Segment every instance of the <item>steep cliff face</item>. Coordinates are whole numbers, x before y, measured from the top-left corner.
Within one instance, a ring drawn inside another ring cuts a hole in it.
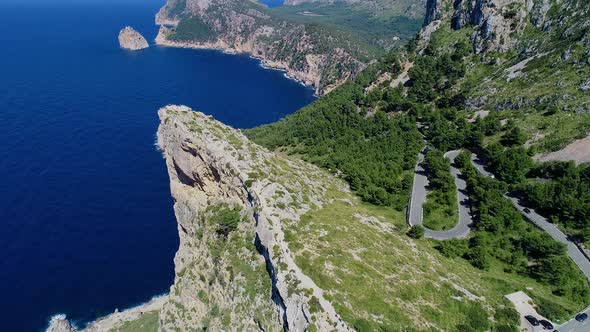
[[[369,52],[355,44],[343,36],[302,24],[297,24],[268,15],[262,5],[254,2],[244,2],[232,0],[189,0],[182,3],[171,2],[157,14],[157,23],[164,25],[174,24],[174,27],[162,27],[156,41],[160,45],[171,46],[218,49],[230,52],[244,52],[263,60],[264,64],[269,67],[286,70],[288,75],[315,88],[318,94],[326,93],[347,79],[359,73],[365,66],[369,58]]]
[[[161,123],[158,133],[158,143],[164,154],[168,168],[180,236],[180,246],[175,259],[176,278],[167,302],[160,313],[160,328],[165,331],[181,330],[186,331],[201,329],[242,331],[246,330],[279,331],[285,328],[296,331],[302,331],[312,324],[322,330],[333,329],[347,331],[348,327],[340,322],[332,305],[324,298],[322,290],[300,270],[291,257],[282,227],[283,219],[296,220],[311,207],[312,201],[321,204],[322,188],[308,192],[310,202],[305,202],[301,194],[284,196],[290,192],[296,192],[299,185],[302,192],[313,183],[312,177],[320,175],[320,171],[302,163],[297,164],[274,155],[251,143],[240,133],[223,125],[208,117],[184,107],[167,106],[159,111]],[[286,203],[297,204],[297,208],[284,208]],[[313,297],[314,311],[310,310]]]
[[[549,0],[458,0],[454,1],[440,0],[427,0],[427,13],[425,17],[424,26],[438,24],[439,20],[446,19],[450,20],[451,26],[455,31],[467,27],[476,27],[476,31],[471,35],[477,53],[492,51],[506,52],[514,47],[527,25],[527,21],[533,7],[537,10],[537,14],[532,16],[538,24],[542,24],[542,17],[547,10]]]

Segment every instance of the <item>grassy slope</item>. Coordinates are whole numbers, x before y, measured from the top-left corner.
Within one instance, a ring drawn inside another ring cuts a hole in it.
[[[132,321],[125,322],[121,327],[117,328],[116,332],[154,332],[158,331],[159,327],[159,312],[155,311],[153,312],[148,312],[143,314],[139,319]]]
[[[328,290],[344,318],[353,324],[364,325],[369,320],[369,330],[378,328],[391,329],[407,328],[419,316],[427,317],[426,325],[413,328],[427,328],[430,323],[453,330],[459,324],[466,323],[464,303],[452,303],[453,290],[449,285],[436,280],[437,276],[460,275],[462,284],[477,295],[484,295],[490,304],[490,313],[503,304],[503,295],[519,290],[525,290],[539,303],[555,303],[571,313],[586,305],[572,298],[555,295],[553,286],[536,281],[527,275],[510,272],[510,266],[494,258],[488,271],[477,270],[461,258],[451,259],[442,257],[425,241],[419,241],[415,248],[403,236],[403,216],[395,215],[395,211],[379,209],[357,201],[352,197],[340,192],[333,192],[333,203],[310,213],[297,227],[293,226],[292,250],[299,254],[298,263],[321,286]],[[557,136],[560,145],[586,132],[588,115],[571,112],[571,107],[586,103],[589,94],[582,95],[578,89],[581,79],[588,76],[587,64],[580,62],[559,62],[560,51],[564,46],[552,37],[524,36],[540,43],[539,50],[561,47],[546,57],[530,62],[523,76],[508,82],[504,70],[523,59],[514,53],[481,55],[470,54],[465,58],[466,72],[451,89],[454,93],[461,91],[467,98],[488,97],[484,109],[493,110],[498,101],[523,96],[533,101],[538,97],[556,93],[554,87],[560,79],[565,79],[565,85],[560,85],[574,98],[532,107],[527,106],[501,112],[501,117],[515,119],[531,136],[542,129],[552,134],[536,143],[539,149],[554,149],[556,145],[551,135]],[[250,135],[255,141],[273,148],[280,146],[290,151],[294,149],[305,158],[309,158],[309,151],[285,137],[282,142],[272,141],[281,133],[288,136],[306,124],[304,120],[296,124],[288,118],[278,123],[251,131]],[[453,32],[446,24],[433,35],[431,44],[438,54],[453,50],[453,45],[461,39],[469,43],[472,27]],[[375,227],[363,223],[354,215],[360,212],[381,219],[380,225],[389,224],[398,228],[391,233],[375,231]],[[324,112],[308,108],[299,114],[312,113],[311,118],[323,118]],[[526,233],[540,232],[520,219]],[[546,109],[552,106],[558,107],[559,112],[547,114]],[[412,309],[403,306],[404,301],[410,301],[414,304]],[[362,113],[366,104],[355,100]],[[472,115],[467,111],[460,111],[465,119]],[[407,282],[413,282],[415,287],[407,287]],[[494,57],[499,64],[491,64]],[[426,275],[428,280],[419,280]],[[504,133],[500,132],[496,140]]]
[[[505,307],[503,295],[525,289],[536,300],[556,303],[570,311],[578,310],[583,304],[552,294],[552,288],[525,276],[504,272],[505,266],[496,260],[489,271],[483,272],[473,267],[463,259],[446,258],[434,249],[435,241],[423,240],[414,241],[405,236],[406,227],[403,213],[362,202],[352,194],[342,191],[339,186],[327,182],[323,184],[329,189],[326,204],[311,211],[299,221],[283,221],[292,253],[296,256],[296,262],[318,285],[324,289],[344,320],[356,327],[365,326],[368,330],[434,330],[438,329],[455,330],[462,324],[472,324],[471,319],[477,319],[478,312],[486,317],[495,315]],[[459,288],[465,288],[480,299],[473,300]],[[480,326],[474,330],[485,330],[485,326]],[[503,320],[498,326],[508,322]]]

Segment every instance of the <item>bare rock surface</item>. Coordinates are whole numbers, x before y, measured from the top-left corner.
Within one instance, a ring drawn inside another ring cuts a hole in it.
[[[71,323],[67,320],[65,315],[57,315],[53,317],[52,316],[47,332],[74,332],[75,330]]]
[[[149,47],[147,40],[138,32],[133,29],[133,28],[128,26],[121,30],[118,37],[119,43],[122,48],[135,51],[135,50],[139,50],[144,49]]]
[[[316,185],[305,199],[301,193],[325,176],[317,167],[282,157],[252,143],[240,132],[216,121],[210,117],[183,106],[166,106],[159,111],[160,125],[158,132],[158,145],[164,154],[170,178],[171,192],[175,200],[174,208],[179,228],[180,246],[175,259],[176,278],[168,300],[160,313],[161,331],[185,330],[200,330],[206,321],[210,330],[225,330],[229,328],[218,316],[225,316],[237,330],[291,331],[305,331],[311,323],[310,301],[314,297],[320,308],[313,313],[313,324],[320,330],[352,331],[340,318],[332,304],[324,295],[324,291],[298,267],[289,250],[282,224],[286,220],[298,220],[313,206],[321,205],[325,189]],[[241,211],[242,221],[235,231],[223,241],[211,228],[211,215],[221,208],[228,207]],[[231,248],[231,243],[240,238],[246,246]],[[249,267],[241,270],[233,259],[237,257]],[[248,272],[252,269],[258,271],[255,278],[248,279]],[[259,287],[265,278],[270,288]],[[248,243],[254,244],[256,251],[247,250]],[[257,290],[246,295],[244,289]],[[211,316],[212,309],[220,314]]]
[[[577,164],[588,162],[590,162],[590,135],[582,139],[576,140],[566,146],[560,150],[548,153],[539,154],[534,157],[534,159],[541,162],[554,161],[573,161]]]

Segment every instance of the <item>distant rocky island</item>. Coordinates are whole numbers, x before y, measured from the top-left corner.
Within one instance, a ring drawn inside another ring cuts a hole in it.
[[[121,30],[118,37],[119,43],[122,48],[134,51],[144,49],[149,47],[147,40],[138,32],[131,27],[128,26]]]

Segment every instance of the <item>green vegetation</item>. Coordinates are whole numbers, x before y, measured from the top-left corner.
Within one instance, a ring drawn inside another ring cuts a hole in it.
[[[409,71],[412,87],[408,92],[408,98],[414,101],[422,103],[426,102],[437,101],[439,105],[448,104],[455,104],[449,94],[450,89],[465,73],[465,65],[463,61],[464,57],[470,54],[470,47],[468,43],[461,40],[453,45],[453,53],[441,53],[432,43],[425,49],[424,54],[416,59],[414,67]]]
[[[498,180],[479,176],[464,153],[458,160],[467,179],[475,225],[469,240],[432,241],[434,247],[449,260],[444,263],[453,265],[466,263],[482,272],[481,281],[485,283],[491,297],[500,300],[505,294],[525,289],[541,307],[542,312],[552,319],[564,319],[590,302],[589,283],[567,256],[563,246],[524,220],[521,215],[503,195],[508,189],[539,190],[530,197],[540,199],[542,193],[562,193],[564,202],[558,203],[568,211],[560,216],[570,224],[587,225],[585,215],[588,183],[583,168],[559,179],[544,175],[545,181],[533,180],[539,175],[531,158],[534,151],[523,145],[533,134],[521,125],[525,119],[513,118],[509,112],[492,112],[487,117],[470,120],[471,114],[465,108],[466,96],[474,91],[465,82],[476,79],[465,75],[483,75],[490,72],[471,51],[468,33],[460,32],[455,39],[452,31],[443,29],[434,33],[431,43],[420,57],[410,53],[409,58],[415,57],[408,89],[392,89],[385,84],[371,90],[367,88],[385,71],[396,73],[400,67],[399,56],[392,54],[357,78],[295,114],[276,123],[247,131],[247,135],[257,143],[294,154],[333,171],[340,171],[358,195],[367,202],[399,209],[405,202],[410,181],[403,183],[415,163],[423,138],[412,129],[415,121],[420,121],[425,141],[433,147],[429,160],[429,175],[435,189],[424,212],[433,218],[448,217],[444,225],[438,226],[426,220],[432,227],[444,228],[456,222],[456,202],[454,183],[441,152],[466,147],[481,151]],[[319,283],[327,289],[340,289],[345,286],[331,284],[331,279],[345,280],[343,275],[327,275],[310,267],[327,265],[325,258],[304,258],[311,253],[294,236],[293,251],[303,253],[297,263]],[[320,221],[322,229],[329,229],[327,218],[328,213],[348,228],[354,221],[345,216],[347,207],[336,204],[312,219]],[[335,256],[346,254],[335,249],[333,244],[342,242],[352,247],[350,240],[344,240],[340,236],[329,241],[325,236],[316,249],[329,243],[331,248],[324,254]],[[356,300],[354,308],[374,308],[388,305],[362,302],[363,295],[355,293],[353,285],[349,295]],[[344,317],[355,326],[365,329],[368,322],[362,314],[346,313]],[[355,271],[353,262],[342,259],[329,262],[334,266],[346,266],[351,271]],[[445,328],[470,330],[471,325],[467,320]],[[395,191],[380,179],[401,179]],[[405,142],[399,143],[395,136],[383,134],[383,128],[388,133],[397,132],[404,136]],[[509,323],[498,325],[495,329],[513,331],[514,326]],[[359,275],[370,275],[371,268],[364,266]],[[407,233],[416,238],[421,237],[417,228]],[[383,189],[387,195],[379,195],[374,188]],[[563,185],[572,182],[566,195]],[[367,280],[356,280],[358,284],[367,285]],[[373,155],[375,146],[383,150]],[[388,127],[388,121],[398,128]],[[351,301],[348,297],[336,301]],[[336,308],[345,313],[347,308]],[[389,308],[390,315],[397,309]],[[365,249],[371,246],[363,242]],[[379,294],[387,293],[381,288]]]
[[[590,164],[584,164],[577,166],[572,162],[552,162],[534,166],[528,173],[528,180],[518,187],[520,193],[527,199],[527,203],[543,215],[551,216],[553,222],[563,225],[570,233],[588,246],[590,245]]]
[[[466,178],[475,219],[473,236],[467,241],[467,245],[461,241],[443,242],[438,247],[441,252],[451,257],[458,256],[466,258],[474,266],[484,270],[496,269],[500,268],[506,272],[527,276],[549,286],[553,294],[566,298],[580,306],[590,301],[590,291],[588,287],[588,282],[584,276],[571,261],[567,255],[565,246],[553,240],[550,236],[524,221],[521,215],[503,195],[507,187],[499,181],[481,176],[471,164],[469,154],[463,153],[457,159]],[[568,306],[563,312],[572,315],[579,307]],[[550,317],[564,320],[566,316]]]
[[[430,186],[426,201],[423,207],[423,223],[425,227],[434,230],[447,230],[452,228],[456,225],[458,218],[458,211],[455,181],[450,172],[450,161],[444,155],[442,151],[435,149],[431,149],[426,155],[424,164],[428,177]]]
[[[408,236],[414,239],[419,239],[423,237],[425,233],[425,228],[419,225],[414,225],[416,226],[412,226],[407,233]]]
[[[412,18],[400,13],[385,14],[370,8],[361,8],[357,5],[351,6],[343,3],[329,4],[308,3],[296,6],[281,6],[272,8],[268,11],[277,17],[297,23],[318,26],[325,30],[337,30],[345,32],[355,39],[363,42],[374,52],[383,54],[383,44],[387,43],[388,48],[402,45],[418,32],[422,22],[421,18]],[[396,40],[392,40],[393,35],[399,38]]]
[[[115,332],[155,332],[159,330],[159,313],[160,312],[156,311],[149,312],[143,313],[139,319],[123,323],[123,325],[116,329]]]
[[[411,172],[417,159],[417,154],[421,147],[421,137],[415,125],[415,118],[408,116],[388,117],[382,110],[369,115],[363,110],[370,101],[365,98],[363,92],[364,82],[373,80],[366,77],[372,73],[369,71],[353,82],[349,82],[312,104],[276,123],[249,130],[244,133],[257,143],[272,149],[280,147],[288,153],[300,155],[306,160],[336,172],[342,172],[343,176],[355,191],[366,201],[379,205],[391,206],[401,211],[407,202],[412,180]]]
[[[222,207],[217,209],[214,214],[210,217],[210,221],[217,224],[217,233],[222,236],[226,238],[232,231],[236,230],[241,219],[240,210],[236,208]]]
[[[169,37],[171,39],[177,41],[208,41],[212,40],[216,37],[216,33],[200,18],[197,16],[192,16],[189,18],[181,20],[177,26],[173,31]]]

